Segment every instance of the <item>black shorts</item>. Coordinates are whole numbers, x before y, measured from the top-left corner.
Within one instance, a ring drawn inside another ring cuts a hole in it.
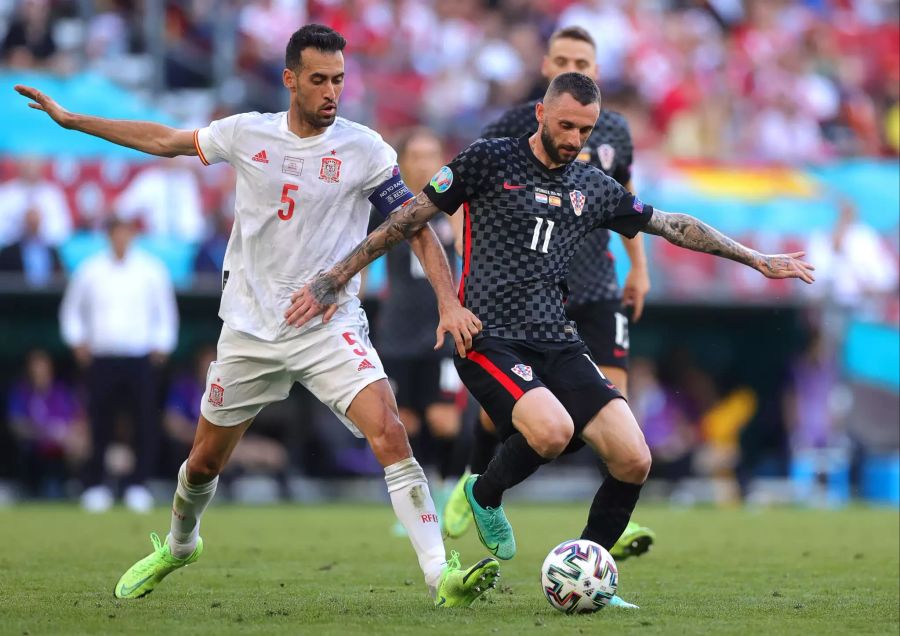
[[[591,302],[577,307],[566,307],[566,313],[568,318],[576,323],[579,335],[587,346],[598,365],[604,367],[615,367],[628,371],[629,343],[629,319],[619,300]]]
[[[487,336],[476,340],[466,359],[453,357],[460,377],[465,385],[491,418],[501,439],[505,439],[514,432],[511,413],[517,401],[529,390],[540,387],[548,388],[565,408],[572,418],[577,436],[597,413],[613,399],[622,398],[621,393],[601,373],[583,342],[565,343],[520,341]],[[584,443],[576,437],[566,452],[579,449]]]
[[[395,394],[398,407],[409,409],[422,413],[430,406],[434,404],[455,403],[457,391],[451,385],[453,379],[442,378],[442,366],[449,363],[449,359],[435,356],[426,356],[415,358],[404,358],[379,355]]]

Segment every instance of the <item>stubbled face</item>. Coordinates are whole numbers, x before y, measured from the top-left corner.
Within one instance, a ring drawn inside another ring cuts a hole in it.
[[[540,139],[547,155],[555,164],[567,164],[575,160],[589,137],[600,113],[600,104],[595,102],[587,105],[580,104],[571,94],[565,93],[553,97],[549,102],[539,103],[536,107],[536,114],[539,124]]]
[[[560,74],[568,72],[578,72],[596,80],[597,76],[596,52],[590,44],[585,41],[562,37],[555,40],[551,43],[547,53],[544,58],[541,71],[543,76],[550,82]]]
[[[284,69],[283,74],[283,83],[291,93],[293,101],[298,108],[302,119],[310,126],[317,129],[325,128],[333,124],[337,115],[338,102],[343,89],[344,75],[344,58],[341,52],[324,52],[314,48],[302,49],[300,66],[296,70]]]
[[[444,161],[442,144],[439,139],[431,134],[423,132],[414,136],[407,144],[400,161],[400,167],[404,180],[412,191],[416,192],[425,187],[432,175],[440,169]]]

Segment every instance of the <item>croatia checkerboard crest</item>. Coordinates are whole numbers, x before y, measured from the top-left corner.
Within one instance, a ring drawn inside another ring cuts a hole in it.
[[[575,190],[570,192],[570,200],[574,211],[577,217],[581,215],[586,201],[586,197],[579,190]]]

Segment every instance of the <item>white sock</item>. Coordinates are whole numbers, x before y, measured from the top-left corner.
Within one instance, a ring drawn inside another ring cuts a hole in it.
[[[416,554],[430,592],[434,595],[446,562],[446,556],[437,515],[429,490],[427,480],[423,470],[413,456],[385,468],[385,479],[395,514],[406,530]]]
[[[199,534],[200,517],[213,498],[217,487],[218,477],[205,484],[199,485],[190,484],[187,479],[186,461],[181,466],[178,473],[178,482],[173,502],[170,533],[167,538],[168,545],[173,555],[179,558],[184,558],[190,555],[196,547]]]

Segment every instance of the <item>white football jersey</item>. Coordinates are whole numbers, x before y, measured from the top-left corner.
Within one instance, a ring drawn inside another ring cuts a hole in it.
[[[206,165],[225,160],[237,170],[235,220],[224,259],[223,290],[219,315],[230,328],[272,342],[297,331],[286,325],[283,315],[290,303],[290,296],[318,273],[331,267],[366,237],[371,204],[368,198],[374,190],[395,175],[396,153],[374,130],[339,117],[320,135],[303,139],[288,129],[288,112],[262,114],[253,112],[223,118],[193,133],[200,160]],[[340,292],[338,314],[358,311],[360,279],[358,275]],[[321,323],[318,317],[303,328]]]

